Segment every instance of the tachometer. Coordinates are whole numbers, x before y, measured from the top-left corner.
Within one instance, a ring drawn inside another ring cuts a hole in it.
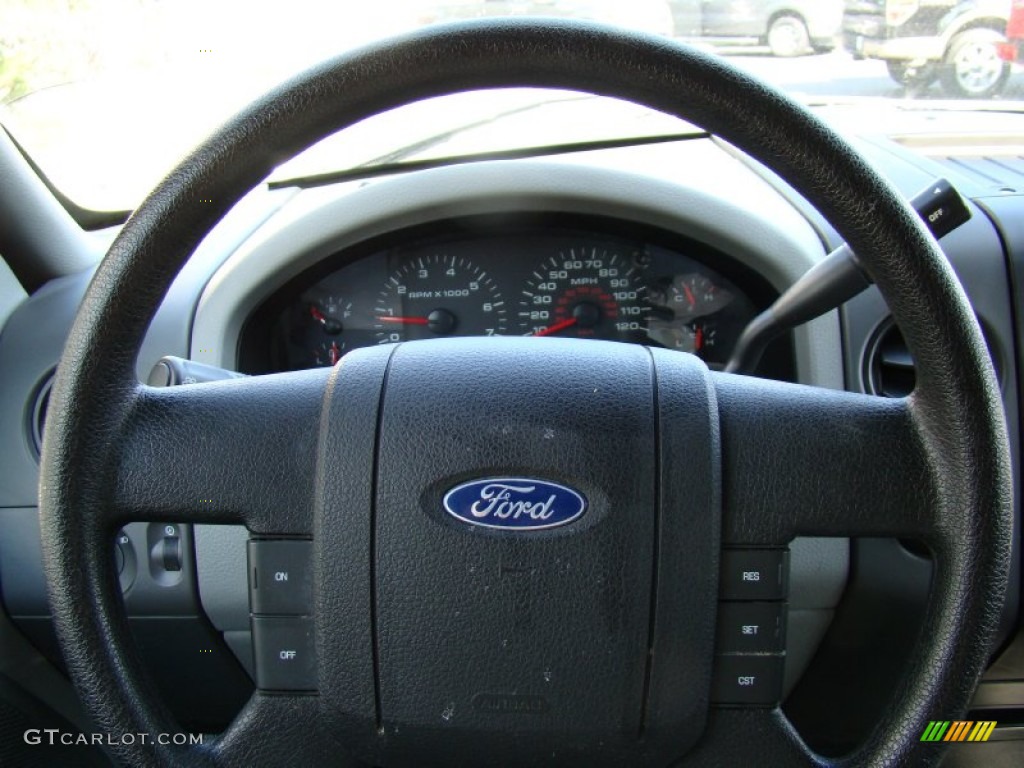
[[[488,274],[463,257],[439,254],[414,258],[400,267],[388,279],[374,307],[374,326],[379,344],[452,335],[463,336],[490,336],[504,334],[507,330],[507,310],[504,300],[495,283]]]
[[[526,335],[540,336],[557,335],[629,341],[643,341],[646,333],[646,319],[650,309],[645,297],[646,290],[640,282],[638,261],[608,248],[588,246],[584,248],[568,248],[551,257],[527,280],[520,302],[519,316]]]

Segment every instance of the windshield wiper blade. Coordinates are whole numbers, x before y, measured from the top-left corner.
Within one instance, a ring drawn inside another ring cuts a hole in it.
[[[1024,113],[1024,100],[1015,100],[967,101],[944,98],[939,99],[923,98],[916,99],[873,96],[810,96],[805,94],[798,99],[802,105],[809,108],[846,107],[862,107],[868,105],[873,107],[886,106],[896,111],[917,112],[956,112],[969,113],[974,112],[1019,114]]]
[[[357,167],[368,167],[392,164],[411,156],[425,152],[438,145],[446,142],[459,135],[494,124],[504,119],[550,105],[590,99],[595,97],[584,94],[572,94],[553,98],[542,99],[488,115],[488,116],[424,138],[385,154],[360,163]]]
[[[692,130],[687,132],[646,136],[554,144],[461,155],[367,165],[363,164],[348,169],[302,176],[268,182],[268,189],[272,190],[291,187],[310,188],[389,175],[485,161],[525,159],[588,151],[622,148],[711,138],[710,133],[700,130]]]

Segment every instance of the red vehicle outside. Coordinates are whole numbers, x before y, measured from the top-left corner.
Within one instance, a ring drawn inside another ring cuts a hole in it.
[[[1006,42],[999,45],[999,56],[1007,62],[1013,63],[1022,61],[1022,49],[1024,49],[1024,0],[1013,0],[1011,10],[1006,29]]]

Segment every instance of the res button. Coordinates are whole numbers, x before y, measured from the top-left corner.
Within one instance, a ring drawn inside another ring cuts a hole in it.
[[[781,600],[785,598],[788,590],[788,577],[789,551],[784,549],[724,549],[722,553],[721,565],[720,596],[722,600],[750,601]]]

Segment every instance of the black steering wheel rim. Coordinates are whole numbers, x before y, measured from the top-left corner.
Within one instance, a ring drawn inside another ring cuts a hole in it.
[[[343,56],[302,74],[241,113],[186,159],[137,209],[100,266],[79,311],[58,370],[43,454],[40,500],[45,566],[54,618],[71,676],[99,725],[112,732],[166,732],[174,730],[171,718],[145,687],[145,677],[132,650],[109,555],[110,537],[120,520],[104,511],[125,481],[118,473],[113,446],[135,418],[145,393],[135,379],[135,356],[160,299],[198,242],[231,207],[276,166],[319,139],[361,119],[416,100],[474,88],[524,86],[567,88],[622,98],[680,116],[725,139],[781,175],[827,216],[858,254],[888,302],[917,361],[918,388],[904,406],[929,472],[922,486],[931,514],[926,542],[937,558],[927,633],[888,714],[886,731],[876,730],[855,760],[882,765],[935,757],[917,738],[928,715],[947,718],[963,709],[984,666],[1006,585],[1010,538],[1010,467],[998,389],[973,312],[938,246],[894,190],[825,125],[784,96],[713,57],[658,39],[585,24],[525,21],[455,24],[420,32]],[[256,723],[266,724],[272,703],[248,709],[216,745],[189,750],[140,742],[117,747],[118,757],[137,765],[288,759],[308,736],[284,726],[276,742],[282,751],[259,754],[244,740]],[[802,763],[816,759],[784,725],[769,742],[779,763]],[[242,522],[234,509],[209,514],[210,522]],[[752,734],[763,726],[742,712],[732,722],[749,721]],[[697,749],[694,761],[713,762],[713,753]],[[306,706],[311,730],[317,730],[314,704]],[[259,530],[260,519],[243,521]]]

